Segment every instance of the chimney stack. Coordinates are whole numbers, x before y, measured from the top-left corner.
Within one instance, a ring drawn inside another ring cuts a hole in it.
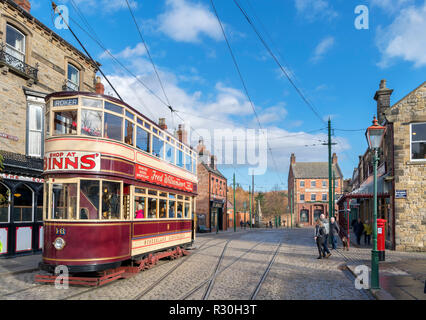
[[[384,113],[390,106],[390,97],[393,91],[393,89],[388,89],[386,86],[386,81],[384,78],[380,83],[378,92],[377,90],[374,97],[374,98],[377,102],[377,115],[379,124],[381,125],[383,124],[385,119],[384,117]]]
[[[295,153],[292,153],[290,158],[290,162],[291,164],[295,164],[296,162],[296,158],[294,154]]]
[[[332,164],[337,164],[337,157],[336,153],[333,153],[332,158]]]
[[[15,0],[14,2],[18,5],[23,9],[29,13],[31,8],[31,4],[30,4],[29,0]]]
[[[167,130],[167,126],[165,120],[165,118],[159,118],[159,127],[163,130]]]
[[[96,78],[95,91],[98,94],[102,94],[103,96],[104,92],[104,86],[101,81],[101,79],[98,75]]]
[[[183,143],[186,144],[187,144],[187,131],[185,129],[184,124],[179,124],[178,127],[177,136],[178,134],[178,140]]]
[[[215,170],[216,170],[216,166],[215,159],[216,157],[213,155],[211,155],[210,160],[211,158],[210,163],[210,167]]]

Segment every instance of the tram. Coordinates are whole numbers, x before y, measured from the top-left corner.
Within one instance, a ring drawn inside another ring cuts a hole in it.
[[[72,91],[52,93],[46,97],[44,168],[44,205],[43,209],[44,231],[44,241],[41,269],[52,273],[57,265],[66,266],[70,273],[97,272],[119,267],[156,253],[188,248],[194,241],[195,198],[197,194],[196,154],[191,147],[133,108],[122,101],[110,96],[94,93]]]

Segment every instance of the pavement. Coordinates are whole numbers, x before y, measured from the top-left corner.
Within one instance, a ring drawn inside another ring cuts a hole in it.
[[[379,262],[379,280],[380,290],[371,290],[371,292],[378,300],[426,300],[426,253],[422,252],[403,252],[390,250],[386,250],[385,255],[385,261]],[[371,255],[372,245],[364,245],[364,239],[362,238],[361,245],[357,245],[355,235],[351,232],[350,238],[351,242],[349,251],[339,251],[347,257],[347,269],[356,277],[355,268],[360,265],[366,265],[371,271]]]
[[[27,255],[10,258],[0,258],[0,276],[30,272],[38,270],[38,265],[41,260],[41,253],[36,254]]]

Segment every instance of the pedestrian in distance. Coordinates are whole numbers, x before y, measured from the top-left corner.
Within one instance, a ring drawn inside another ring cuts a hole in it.
[[[269,227],[272,228],[273,228],[271,219],[269,222]]]
[[[339,226],[337,222],[334,217],[331,217],[330,220],[330,232],[332,244],[332,250],[338,249],[337,248],[337,241],[340,230]]]
[[[324,243],[325,239],[325,227],[323,223],[319,218],[316,223],[314,234],[314,238],[317,245],[319,255],[317,259],[328,258],[330,255],[329,251],[326,256],[325,251]]]
[[[329,221],[326,219],[324,214],[321,214],[320,216],[320,220],[323,224],[325,228],[326,233],[323,245],[326,252],[330,253],[328,247],[329,230]]]
[[[240,220],[240,227],[242,230],[243,226],[243,222],[244,221]]]
[[[371,236],[372,232],[372,228],[371,224],[368,223],[368,220],[366,220],[364,224],[364,244],[366,245],[370,245]]]
[[[356,238],[357,244],[360,245],[360,243],[361,237],[364,231],[364,226],[361,220],[361,218],[358,218],[358,219],[354,226],[354,231]]]

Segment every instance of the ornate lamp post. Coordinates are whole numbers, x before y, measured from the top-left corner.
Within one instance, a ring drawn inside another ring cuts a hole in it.
[[[379,158],[378,155],[378,150],[380,147],[387,127],[380,126],[375,116],[374,115],[373,125],[367,128],[365,135],[370,149],[373,153],[374,183],[374,197],[373,224],[373,245],[371,263],[371,289],[380,289],[379,282],[379,263],[377,247],[377,166]]]

